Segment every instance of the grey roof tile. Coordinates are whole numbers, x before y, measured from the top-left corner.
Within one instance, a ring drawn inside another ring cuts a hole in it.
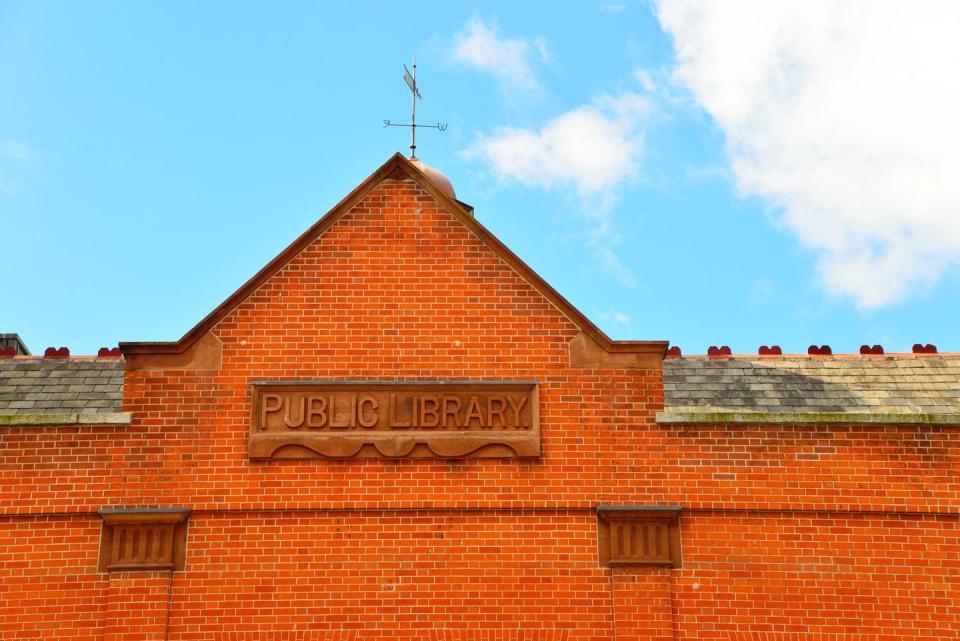
[[[905,355],[880,358],[845,357],[811,358],[806,357],[707,359],[697,358],[667,359],[664,363],[665,409],[669,412],[710,412],[727,410],[784,414],[810,412],[864,414],[898,414],[902,413],[960,415],[960,356],[932,356],[914,357]],[[122,360],[108,359],[0,359],[0,415],[73,412],[88,413],[121,412],[124,364]]]
[[[947,355],[918,357],[903,355],[880,358],[849,357],[809,358],[804,357],[707,359],[699,358],[667,359],[664,364],[665,408],[667,412],[716,412],[728,409],[769,413],[796,413],[801,412],[891,414],[903,413],[960,415],[960,356]]]
[[[123,389],[124,361],[119,359],[15,359],[0,359],[0,415],[33,414],[57,414],[65,411],[84,413],[121,412]]]

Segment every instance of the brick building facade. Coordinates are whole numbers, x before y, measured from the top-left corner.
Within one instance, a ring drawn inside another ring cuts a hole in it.
[[[177,343],[121,343],[122,355],[41,358],[9,351],[0,365],[0,639],[141,640],[322,640],[401,639],[518,641],[797,639],[951,639],[960,637],[960,481],[960,358],[947,354],[666,357],[667,342],[610,340],[482,227],[441,177],[397,155]]]

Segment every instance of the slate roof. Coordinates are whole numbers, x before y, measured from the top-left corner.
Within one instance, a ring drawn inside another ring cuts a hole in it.
[[[960,355],[904,355],[891,356],[771,357],[695,358],[669,358],[664,361],[665,411],[657,418],[663,422],[683,422],[683,415],[728,415],[739,414],[741,423],[763,414],[763,422],[806,417],[841,421],[846,414],[870,420],[886,417],[882,422],[908,422],[908,417],[926,417],[921,422],[952,422],[960,417]]]
[[[115,413],[121,411],[124,364],[123,359],[70,358],[64,359],[13,358],[0,360],[0,416],[27,414],[98,413]]]
[[[665,410],[657,415],[663,423],[728,422],[924,422],[960,424],[960,355],[908,355],[807,357],[802,356],[710,358],[702,357],[669,358],[664,361]],[[61,359],[13,358],[0,360],[0,417],[46,414],[104,414],[121,412],[124,363],[122,359],[69,358]]]

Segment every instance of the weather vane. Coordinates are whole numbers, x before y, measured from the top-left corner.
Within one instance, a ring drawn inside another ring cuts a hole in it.
[[[412,93],[412,104],[411,123],[407,124],[394,123],[390,120],[384,120],[384,128],[389,127],[410,127],[411,132],[410,159],[416,159],[415,151],[416,149],[416,128],[435,128],[442,132],[447,129],[447,123],[439,123],[432,125],[415,124],[416,106],[417,100],[422,98],[417,86],[416,79],[416,61],[414,55],[412,66],[413,71],[412,74],[405,64],[403,78],[410,89]]]

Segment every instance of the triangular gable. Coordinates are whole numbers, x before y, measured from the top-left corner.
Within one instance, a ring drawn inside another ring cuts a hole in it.
[[[667,341],[613,341],[474,218],[470,207],[448,195],[434,184],[420,169],[397,152],[356,188],[249,280],[181,338],[171,342],[121,342],[120,347],[125,356],[150,355],[182,355],[197,344],[215,325],[358,203],[382,181],[390,178],[411,179],[435,198],[439,204],[449,212],[575,325],[590,340],[579,351],[587,355],[581,358],[596,359],[592,353],[598,348],[609,354],[635,355],[644,361],[661,361],[667,346]]]

